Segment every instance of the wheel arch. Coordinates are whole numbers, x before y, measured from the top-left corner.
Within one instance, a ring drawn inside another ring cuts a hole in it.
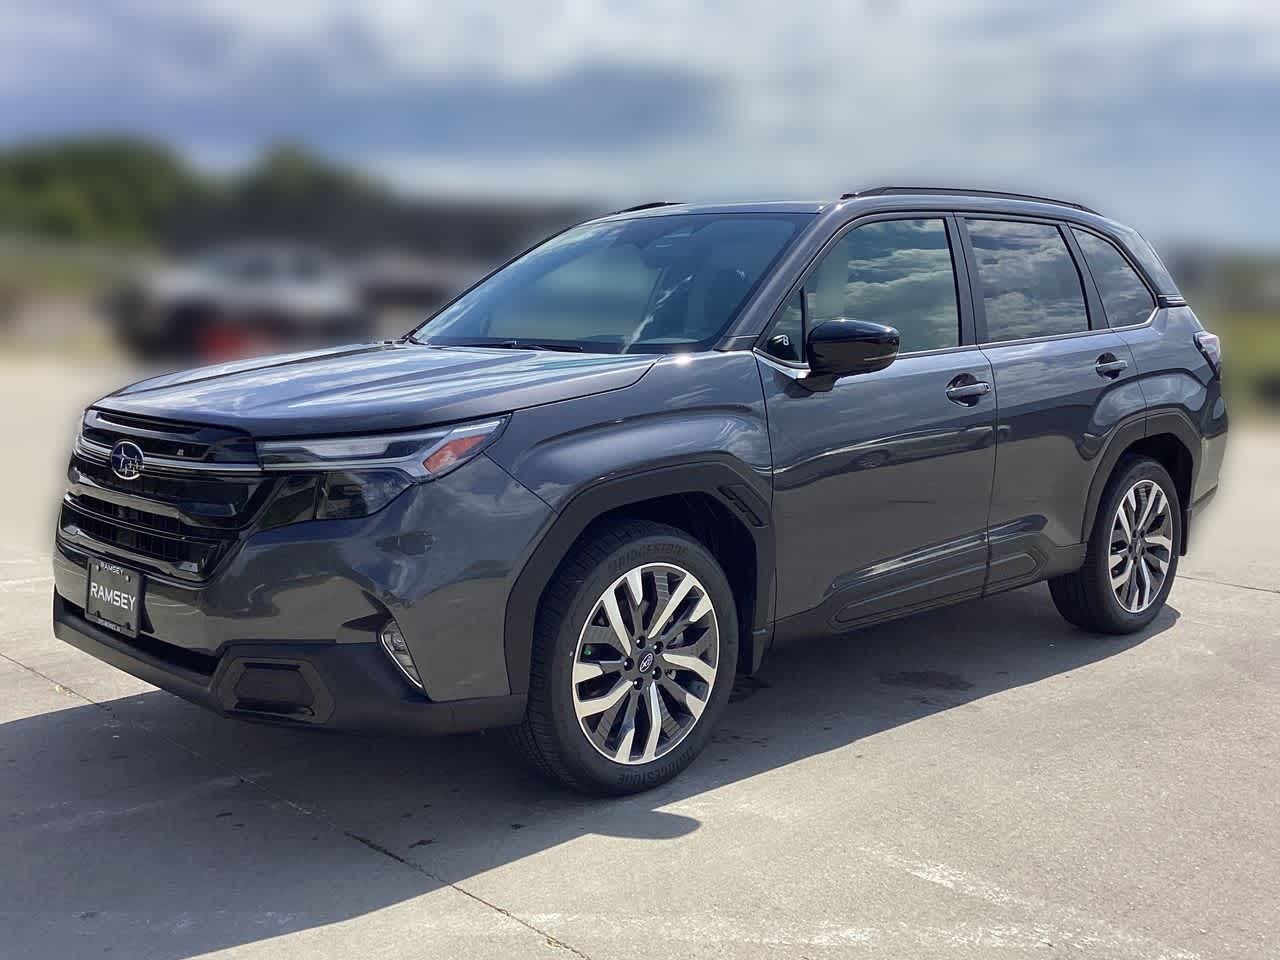
[[[1191,496],[1198,467],[1197,451],[1201,448],[1195,428],[1185,416],[1174,411],[1167,411],[1150,415],[1121,426],[1102,454],[1090,487],[1082,529],[1082,540],[1087,540],[1093,527],[1104,489],[1125,456],[1147,456],[1157,461],[1169,472],[1179,496],[1183,536],[1179,553],[1185,556],[1189,539],[1191,511]]]
[[[758,668],[772,632],[774,564],[774,536],[768,503],[760,491],[761,476],[727,458],[675,464],[599,481],[579,492],[565,505],[529,557],[514,584],[507,602],[504,637],[508,677],[512,694],[528,692],[534,624],[542,596],[566,556],[598,524],[622,517],[641,517],[677,527],[701,542],[719,561],[734,589],[739,622],[739,669],[749,673]]]

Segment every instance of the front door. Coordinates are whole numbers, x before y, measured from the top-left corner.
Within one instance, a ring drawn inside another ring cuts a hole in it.
[[[982,591],[987,565],[986,526],[994,463],[995,400],[990,364],[973,341],[967,281],[955,269],[955,221],[944,215],[861,222],[833,241],[771,325],[759,351],[774,464],[773,512],[777,547],[777,614],[782,628],[843,630],[887,615]],[[838,315],[895,326],[902,338],[899,358],[884,371],[842,378],[827,392],[811,392],[802,384],[803,341],[808,328]]]

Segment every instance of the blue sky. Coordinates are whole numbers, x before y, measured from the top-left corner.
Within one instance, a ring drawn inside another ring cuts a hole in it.
[[[387,177],[403,189],[641,200],[656,197],[820,196],[874,182],[948,182],[1042,191],[1082,198],[1158,237],[1280,247],[1280,213],[1273,171],[1280,141],[1280,5],[1233,2],[1040,3],[998,0],[821,2],[513,2],[388,0],[359,6],[316,0],[213,0],[180,4],[101,0],[7,0],[0,12],[0,141],[100,132],[140,132],[167,141],[210,168],[236,167],[273,139],[293,139]]]

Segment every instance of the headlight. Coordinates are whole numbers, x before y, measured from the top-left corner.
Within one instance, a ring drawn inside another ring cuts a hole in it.
[[[499,418],[485,421],[408,434],[393,434],[258,442],[257,449],[260,461],[266,471],[281,472],[376,469],[394,469],[405,473],[417,480],[428,480],[440,477],[475,457],[498,436],[507,418]]]
[[[343,471],[326,473],[320,486],[315,508],[315,519],[342,519],[369,516],[381,509],[413,483],[402,473],[392,470],[379,471]]]
[[[507,420],[500,418],[422,432],[315,439],[264,441],[257,443],[258,457],[266,472],[322,475],[311,478],[299,475],[288,482],[289,489],[276,497],[281,510],[268,510],[267,527],[309,519],[335,519],[367,516],[378,511],[411,485],[440,478],[479,455],[498,435]]]

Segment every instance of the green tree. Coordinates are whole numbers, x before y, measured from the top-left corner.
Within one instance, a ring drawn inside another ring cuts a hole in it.
[[[148,142],[122,138],[98,138],[82,140],[32,144],[0,152],[0,227],[62,240],[132,245],[153,243],[165,218],[178,204],[203,202],[212,192],[212,186],[192,171],[172,151]]]

